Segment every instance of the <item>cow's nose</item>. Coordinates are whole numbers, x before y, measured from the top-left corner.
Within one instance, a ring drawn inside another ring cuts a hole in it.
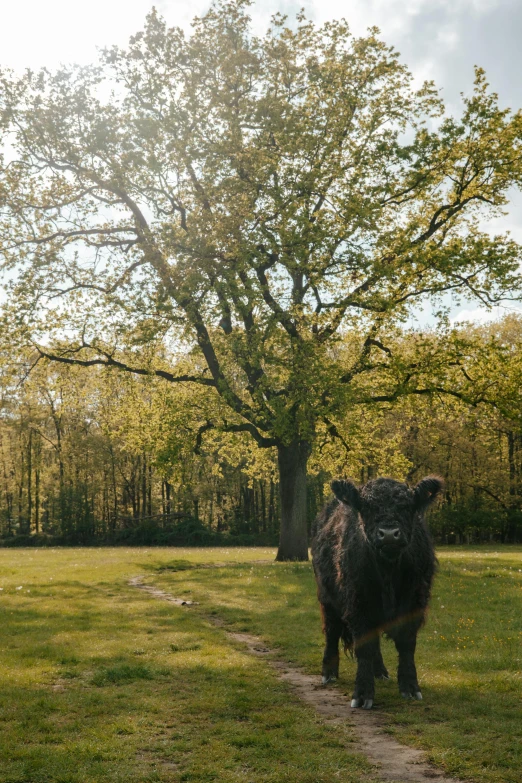
[[[378,528],[378,537],[380,542],[384,544],[391,544],[398,543],[401,538],[401,532],[400,528]]]

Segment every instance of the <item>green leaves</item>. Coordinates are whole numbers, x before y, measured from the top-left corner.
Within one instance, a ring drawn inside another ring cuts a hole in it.
[[[433,83],[414,90],[410,73],[374,30],[357,39],[343,20],[317,27],[300,13],[292,29],[277,15],[263,38],[252,35],[247,1],[217,2],[194,23],[191,35],[170,28],[154,9],[126,49],[113,47],[103,52],[97,66],[15,76],[2,74],[0,105],[2,131],[10,149],[0,174],[0,253],[11,280],[6,320],[49,345],[66,340],[80,362],[131,350],[138,356],[162,341],[200,354],[216,392],[258,438],[287,442],[300,437],[313,438],[320,416],[336,412],[360,366],[367,366],[368,341],[389,336],[418,303],[451,292],[489,304],[519,293],[520,248],[508,237],[491,237],[483,231],[484,220],[501,213],[511,187],[520,185],[522,116],[500,109],[479,69],[472,95],[464,100],[462,118],[448,117]],[[356,334],[349,364],[338,359],[336,343],[345,334]]]

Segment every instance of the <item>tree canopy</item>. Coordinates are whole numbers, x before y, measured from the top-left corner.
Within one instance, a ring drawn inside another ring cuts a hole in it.
[[[97,65],[1,76],[0,106],[4,148],[0,177],[0,249],[10,284],[3,328],[32,342],[40,357],[87,366],[104,365],[213,389],[221,401],[204,427],[249,432],[259,446],[278,447],[282,519],[279,558],[307,558],[305,515],[306,466],[319,426],[336,427],[335,417],[349,405],[394,400],[409,394],[430,394],[441,385],[423,372],[433,355],[426,341],[418,340],[415,352],[397,356],[387,342],[393,330],[421,300],[451,292],[490,304],[519,293],[520,246],[507,235],[492,237],[482,229],[483,221],[506,206],[509,189],[521,183],[522,115],[499,109],[480,68],[460,118],[449,117],[433,83],[415,88],[411,74],[375,29],[355,38],[344,20],[317,27],[300,14],[292,26],[278,14],[263,38],[252,35],[247,0],[217,1],[203,17],[194,20],[191,36],[168,26],[154,10],[126,48],[104,50]],[[386,391],[374,395],[366,378],[387,371]],[[348,347],[340,341],[348,334],[355,335]]]

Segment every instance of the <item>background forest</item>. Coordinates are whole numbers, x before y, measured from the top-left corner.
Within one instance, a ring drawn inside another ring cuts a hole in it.
[[[2,377],[2,404],[0,424],[0,534],[4,545],[54,543],[144,543],[149,544],[276,543],[279,529],[279,497],[275,449],[257,449],[248,433],[226,433],[211,425],[219,418],[218,399],[211,390],[180,384],[173,386],[156,377],[141,377],[105,368],[84,368],[45,361],[22,351],[14,372],[12,356]],[[486,327],[461,326],[446,333],[397,332],[395,348],[402,357],[422,342],[425,354],[431,346],[430,375],[432,394],[399,396],[392,402],[353,405],[336,420],[325,421],[308,466],[308,525],[327,498],[331,477],[348,476],[362,482],[384,473],[413,483],[428,473],[438,473],[446,479],[445,499],[431,515],[430,524],[435,537],[442,542],[522,541],[522,440],[520,395],[522,319],[511,316]],[[388,382],[372,373],[374,398]],[[355,337],[352,333],[340,340],[337,350],[348,350]],[[451,362],[452,352],[458,348],[459,362]],[[453,391],[437,393],[438,383]]]

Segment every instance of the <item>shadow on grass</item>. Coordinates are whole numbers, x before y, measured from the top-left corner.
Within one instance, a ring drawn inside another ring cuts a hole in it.
[[[361,783],[371,768],[361,756],[347,752],[338,732],[322,727],[258,661],[233,650],[228,655],[223,647],[197,662],[186,656],[169,674],[157,668],[106,660],[99,673],[66,684],[60,691],[45,691],[41,688],[18,687],[4,689],[0,697],[1,714],[0,779],[3,783],[64,783],[172,781],[238,780],[246,769],[255,781],[280,781],[312,783],[333,777],[340,769],[346,771],[346,779]],[[173,764],[178,768],[179,776],[172,777]]]
[[[4,634],[15,646],[0,650],[0,783],[157,783],[219,781],[230,783],[247,778],[262,783],[313,783],[342,774],[343,778],[358,783],[368,776],[369,766],[362,757],[347,752],[336,731],[321,726],[264,664],[231,645],[222,632],[197,613],[155,600],[125,583],[94,591],[63,583],[49,592],[20,601],[17,595],[4,600]]]
[[[442,555],[427,626],[419,635],[417,662],[424,701],[419,703],[406,702],[400,698],[396,681],[397,655],[392,641],[383,641],[383,656],[393,677],[389,683],[377,683],[376,702],[390,721],[390,728],[401,740],[426,749],[433,760],[451,774],[489,783],[519,783],[522,764],[522,676],[522,556],[507,551],[505,562],[500,555],[496,560],[471,555],[447,562]],[[264,565],[244,563],[230,568],[158,576],[161,587],[177,595],[183,590],[201,603],[201,611],[215,613],[234,629],[257,634],[283,658],[319,675],[323,644],[313,574],[309,564],[286,564]],[[350,696],[357,666],[349,659],[342,659],[339,687]]]

